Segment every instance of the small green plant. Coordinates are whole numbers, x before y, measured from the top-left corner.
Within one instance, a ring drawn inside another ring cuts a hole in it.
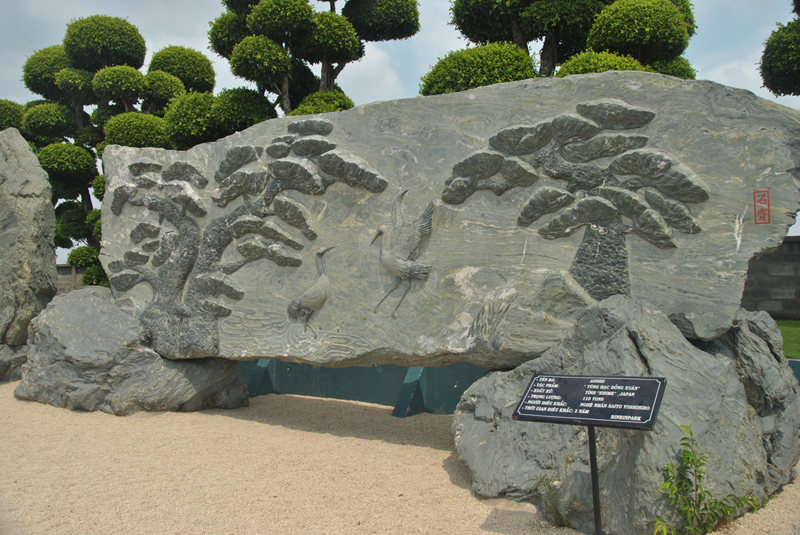
[[[573,495],[567,507],[566,511],[562,515],[559,505],[559,493],[552,476],[548,475],[533,478],[528,482],[534,482],[531,492],[535,498],[541,500],[545,513],[553,519],[553,523],[558,527],[568,527],[572,519],[581,513],[580,505],[577,496]]]
[[[675,506],[686,525],[681,529],[670,528],[663,520],[656,518],[656,525],[653,535],[700,535],[710,533],[721,522],[730,518],[739,511],[758,508],[758,503],[751,497],[740,498],[730,494],[720,499],[715,498],[702,486],[705,475],[704,467],[707,463],[707,456],[699,454],[698,445],[693,436],[691,423],[689,426],[679,426],[685,435],[681,440],[681,448],[678,453],[679,464],[670,463],[661,471],[665,481],[658,489],[669,492],[670,505]]]

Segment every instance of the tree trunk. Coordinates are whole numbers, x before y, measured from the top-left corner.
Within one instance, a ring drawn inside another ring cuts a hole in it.
[[[87,215],[93,210],[93,206],[90,195],[88,186],[81,187],[81,201],[84,211]],[[91,233],[87,238],[87,245],[95,247],[100,248],[100,241]]]
[[[581,243],[569,272],[578,283],[595,299],[599,301],[611,296],[620,294],[631,296],[629,268],[626,239],[626,232],[627,228],[622,221],[622,217],[618,215],[610,221],[587,226]]]
[[[322,59],[321,64],[320,78],[319,91],[322,92],[327,91],[331,91],[333,87],[332,72],[332,66],[326,54]]]
[[[527,54],[529,53],[525,36],[520,24],[518,17],[512,15],[511,20],[511,25],[512,39],[513,43],[517,46]]]
[[[289,77],[285,76],[282,81],[280,91],[281,103],[281,107],[285,115],[292,111],[292,106],[290,98],[289,89]]]
[[[77,98],[72,99],[72,104],[75,117],[78,126],[78,130],[82,129],[84,125],[83,122],[83,115],[84,107],[81,99]]]
[[[330,7],[330,11],[331,13],[335,13],[335,4],[336,0],[329,0]]]
[[[542,76],[548,77],[553,75],[557,64],[558,40],[558,33],[553,33],[546,36],[541,50],[539,75]]]

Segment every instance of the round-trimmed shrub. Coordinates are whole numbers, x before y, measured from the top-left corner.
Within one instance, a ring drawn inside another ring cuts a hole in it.
[[[95,74],[92,83],[94,91],[98,97],[120,103],[124,103],[128,111],[132,111],[132,106],[140,99],[144,91],[145,85],[144,75],[137,69],[127,66],[115,66],[102,69]]]
[[[98,263],[87,267],[81,278],[82,284],[86,286],[97,286],[110,287],[110,282],[101,264]]]
[[[329,91],[325,92],[318,92],[308,96],[288,115],[293,116],[342,111],[354,107],[353,101],[343,93],[339,91]]]
[[[59,143],[49,145],[41,149],[39,153],[39,163],[48,174],[51,184],[58,184],[63,185],[65,189],[79,192],[80,188],[87,187],[98,174],[94,157],[88,150],[69,143]],[[78,195],[66,196],[59,198],[75,198]]]
[[[202,53],[187,47],[177,46],[167,46],[154,54],[148,67],[148,71],[162,71],[172,75],[181,80],[187,92],[212,92],[215,85],[215,73],[211,61]]]
[[[246,16],[251,10],[253,6],[258,4],[261,0],[222,0],[222,3],[228,10],[237,14],[244,15]]]
[[[145,147],[172,148],[167,132],[167,124],[165,119],[149,114],[137,112],[128,112],[111,117],[104,125],[106,143],[134,147]]]
[[[78,129],[77,124],[73,110],[62,104],[52,103],[46,103],[34,106],[28,109],[24,115],[22,123],[22,130],[27,134],[32,136],[48,138],[72,137],[77,133]]]
[[[97,238],[98,240],[102,239],[101,214],[101,209],[94,209],[87,214],[86,215],[86,223],[92,231],[93,236]]]
[[[263,88],[272,91],[274,86],[281,83],[282,79],[292,71],[292,61],[280,45],[263,36],[252,35],[247,37],[235,46],[231,55],[230,62],[231,72],[236,76],[253,81]]]
[[[774,30],[766,41],[759,68],[764,85],[769,91],[778,96],[789,95],[800,95],[800,19],[796,19],[785,25],[778,23],[778,28]]]
[[[214,100],[211,111],[212,120],[218,136],[223,137],[245,129],[260,122],[277,117],[277,113],[269,99],[256,91],[246,88],[236,88],[222,91]]]
[[[380,41],[409,38],[419,32],[420,27],[417,0],[349,0],[342,10],[342,14],[350,21],[360,38],[366,41]]]
[[[105,182],[104,175],[99,175],[91,182],[90,186],[92,187],[92,193],[96,198],[102,202],[104,197],[105,189]]]
[[[246,15],[242,15],[229,11],[224,13],[210,24],[210,29],[208,33],[210,46],[213,51],[226,59],[230,59],[234,46],[250,34],[247,26]]]
[[[0,131],[4,130],[11,127],[21,129],[25,110],[24,106],[10,100],[0,99]]]
[[[211,114],[214,102],[214,96],[209,93],[202,93],[190,92],[171,101],[167,108],[164,118],[166,122],[166,133],[176,148],[180,150],[186,150],[198,144],[215,140],[217,136]]]
[[[494,43],[487,45],[474,47],[452,52],[440,59],[432,69],[421,78],[420,94],[425,95],[434,95],[466,90],[482,86],[531,78],[536,76],[532,59],[523,51],[511,43]]]
[[[286,44],[301,43],[313,30],[313,20],[314,10],[306,0],[261,0],[251,11],[247,18],[248,28],[252,34],[263,36],[278,43]]]
[[[145,85],[143,95],[142,111],[162,116],[165,108],[171,99],[183,95],[186,91],[182,81],[178,78],[163,71],[150,71],[145,77]]]
[[[55,76],[59,71],[70,66],[68,58],[62,45],[55,45],[37,51],[27,59],[23,67],[23,83],[32,92],[42,96],[49,100],[58,100],[64,97],[56,84]]]
[[[70,248],[74,245],[73,240],[80,241],[86,241],[91,234],[91,229],[86,222],[86,214],[81,203],[74,201],[66,201],[60,203],[55,209],[56,226],[55,239],[55,243],[56,247]],[[81,262],[84,257],[91,257],[91,251],[81,251],[75,254],[76,262]]]
[[[303,42],[300,48],[300,55],[312,63],[321,63],[325,58],[332,63],[348,63],[360,59],[364,53],[364,47],[351,23],[344,16],[328,12],[321,12],[314,15],[314,30],[310,37]]]
[[[125,19],[101,15],[94,15],[89,17],[71,21],[68,25],[64,40],[64,49],[72,67],[78,68],[94,72],[106,67],[121,65],[127,65],[137,69],[143,65],[146,52],[146,46],[143,38],[136,27]]]
[[[646,70],[639,61],[629,56],[623,56],[609,52],[598,52],[588,51],[574,56],[564,63],[554,76],[558,77],[562,77],[574,74],[583,74],[596,73],[614,70],[629,70],[642,71]]]
[[[691,80],[696,79],[696,71],[685,57],[681,56],[669,62],[653,62],[648,65],[647,69],[659,73],[684,79]]]
[[[84,268],[99,263],[99,250],[95,247],[86,245],[86,246],[77,247],[70,252],[67,257],[67,264],[76,268]],[[84,219],[86,219],[86,214],[84,214]]]
[[[681,55],[688,45],[689,35],[684,15],[676,5],[669,0],[619,0],[605,8],[597,17],[587,39],[587,46],[596,51],[609,51],[624,55],[630,55],[644,65],[657,61],[670,61]]]
[[[55,80],[57,87],[66,95],[71,98],[79,101],[84,105],[90,105],[96,103],[96,96],[94,92],[92,81],[94,76],[93,72],[79,69],[65,68],[56,73]]]

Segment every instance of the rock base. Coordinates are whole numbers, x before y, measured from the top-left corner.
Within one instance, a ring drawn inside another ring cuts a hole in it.
[[[144,327],[112,303],[111,293],[107,288],[89,287],[54,298],[46,310],[32,321],[28,349],[28,361],[23,367],[22,381],[15,391],[17,399],[36,401],[74,410],[99,411],[125,416],[136,411],[193,411],[208,408],[230,409],[249,405],[248,388],[238,379],[237,362],[214,358],[175,362],[163,358],[148,347],[148,336]]]
[[[562,342],[542,356],[508,372],[495,372],[480,380],[466,391],[456,410],[452,429],[458,455],[472,470],[474,492],[483,497],[505,496],[522,501],[536,496],[533,487],[538,478],[552,478],[558,489],[562,512],[575,496],[582,512],[570,522],[573,528],[593,534],[593,515],[587,429],[581,426],[512,421],[512,413],[534,373],[667,377],[667,384],[655,428],[651,431],[597,428],[598,463],[604,533],[611,535],[652,535],[656,516],[676,526],[680,523],[666,493],[660,490],[663,466],[675,461],[682,436],[681,425],[691,425],[701,453],[708,456],[704,487],[717,497],[730,493],[762,499],[773,494],[795,477],[793,468],[800,457],[800,393],[797,381],[782,353],[782,338],[773,320],[765,313],[739,311],[730,330],[714,341],[691,344],[662,312],[645,303],[616,295],[589,308]]]
[[[27,360],[27,345],[17,346],[12,346],[0,344],[0,381],[16,381],[21,379],[22,375],[22,366]]]

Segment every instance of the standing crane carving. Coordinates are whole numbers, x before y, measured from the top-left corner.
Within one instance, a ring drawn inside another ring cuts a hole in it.
[[[419,247],[420,241],[431,233],[432,227],[433,201],[429,204],[420,216],[410,224],[404,224],[403,217],[400,209],[400,205],[408,190],[403,190],[394,201],[392,212],[393,217],[392,226],[382,224],[378,226],[376,236],[372,239],[371,245],[380,237],[382,237],[379,259],[382,266],[397,278],[395,284],[374,308],[375,313],[387,297],[399,287],[400,283],[404,281],[407,285],[404,293],[392,313],[392,317],[397,318],[397,310],[410,290],[412,280],[419,280],[427,278],[431,269],[431,265],[415,261],[419,255]]]
[[[334,247],[319,248],[316,253],[316,262],[318,274],[318,280],[309,288],[300,295],[292,300],[288,307],[287,312],[292,321],[304,321],[304,333],[309,326],[309,320],[312,314],[323,306],[329,297],[330,291],[330,283],[323,260],[323,255]],[[317,335],[312,326],[312,331],[316,337]]]

